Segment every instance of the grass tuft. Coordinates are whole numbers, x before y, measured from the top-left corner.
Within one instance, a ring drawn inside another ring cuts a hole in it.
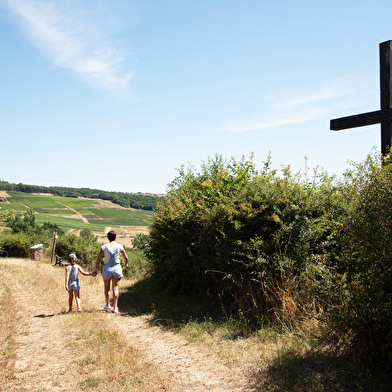
[[[93,389],[98,387],[100,383],[104,382],[101,379],[93,377],[87,377],[87,378],[77,384],[83,389]]]
[[[19,319],[17,315],[17,305],[12,295],[11,289],[7,285],[6,281],[3,277],[2,271],[0,269],[0,280],[2,283],[0,286],[0,385],[3,384],[4,380],[11,375],[10,370],[8,367],[9,363],[15,356],[15,336]]]

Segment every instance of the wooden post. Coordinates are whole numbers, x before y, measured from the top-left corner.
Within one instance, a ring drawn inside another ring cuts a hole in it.
[[[330,125],[330,130],[339,130],[363,126],[381,123],[381,153],[384,157],[389,152],[392,145],[392,41],[387,41],[382,43],[379,46],[380,54],[380,110],[331,120]]]
[[[57,229],[53,234],[54,234],[54,238],[52,251],[51,264],[53,264],[54,257],[55,253],[55,249],[56,243],[58,237],[57,233]]]

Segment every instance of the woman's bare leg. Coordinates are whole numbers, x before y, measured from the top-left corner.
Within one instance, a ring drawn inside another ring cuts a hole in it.
[[[104,291],[106,302],[106,306],[108,307],[110,306],[109,301],[110,303],[110,285],[111,279],[103,279],[104,281]]]
[[[121,278],[119,278],[113,277],[112,280],[113,299],[113,307],[116,308],[117,308],[118,304],[119,292],[119,285]]]

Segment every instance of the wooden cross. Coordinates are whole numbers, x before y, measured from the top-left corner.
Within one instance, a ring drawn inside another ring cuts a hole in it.
[[[380,44],[380,94],[381,98],[380,103],[381,110],[336,119],[330,120],[330,130],[339,130],[375,124],[381,123],[381,152],[383,156],[387,154],[392,146],[392,77],[391,73],[392,55],[392,41],[390,40]]]

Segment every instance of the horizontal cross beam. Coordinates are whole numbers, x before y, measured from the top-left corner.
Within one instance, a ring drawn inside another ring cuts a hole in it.
[[[330,121],[330,130],[339,130],[357,127],[377,124],[381,123],[385,121],[392,121],[392,108],[388,108],[371,112],[334,119]]]

